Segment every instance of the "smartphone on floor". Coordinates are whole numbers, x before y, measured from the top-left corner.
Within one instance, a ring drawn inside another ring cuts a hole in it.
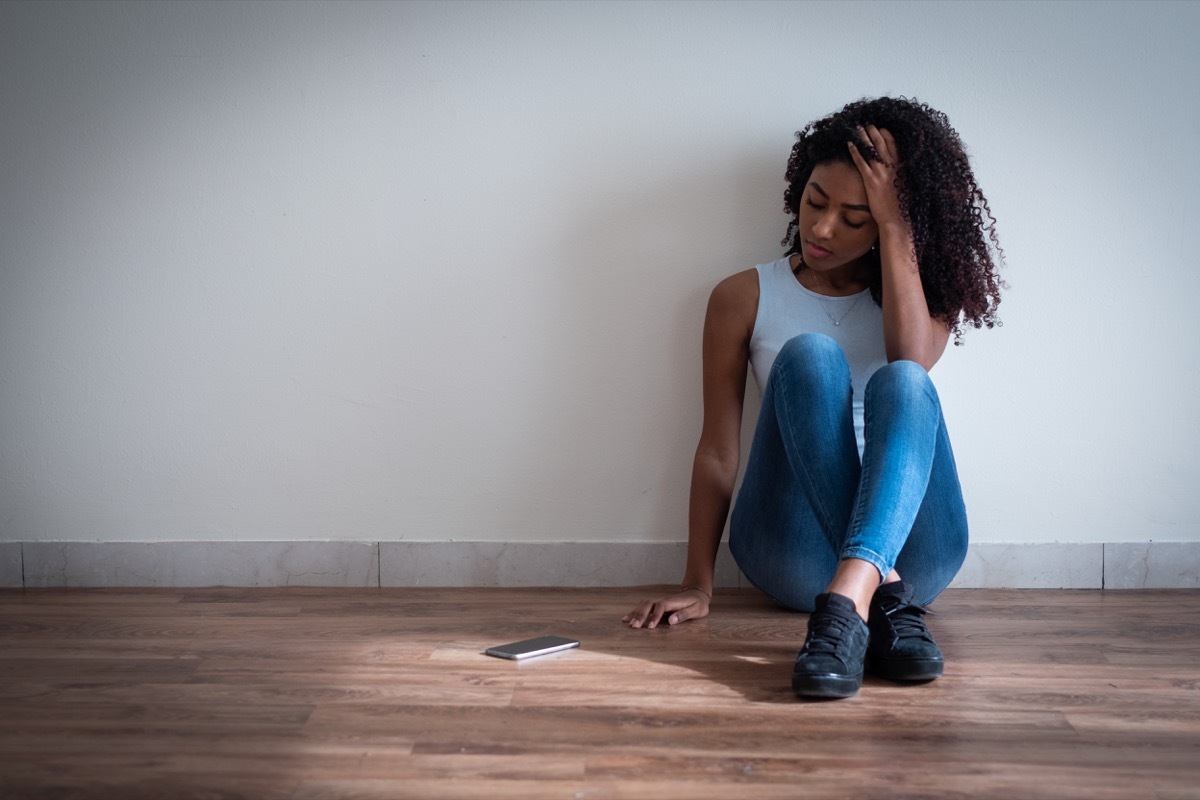
[[[543,636],[488,648],[485,653],[490,656],[518,660],[547,654],[581,646],[580,641],[560,636]]]

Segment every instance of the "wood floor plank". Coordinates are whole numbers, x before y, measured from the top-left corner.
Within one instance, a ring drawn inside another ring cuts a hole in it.
[[[1198,800],[1200,781],[1200,591],[949,590],[929,621],[949,660],[945,677],[928,685],[904,686],[869,677],[858,696],[838,702],[798,702],[788,686],[791,665],[804,634],[806,616],[781,610],[754,591],[719,591],[709,618],[675,628],[632,631],[618,620],[649,589],[300,589],[98,590],[0,591],[0,798],[478,798],[607,798],[958,797]],[[583,647],[519,664],[482,655],[489,645],[549,633],[576,636]]]

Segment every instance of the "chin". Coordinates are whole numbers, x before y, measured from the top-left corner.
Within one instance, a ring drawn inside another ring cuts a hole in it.
[[[838,259],[822,259],[819,261],[805,261],[806,266],[818,272],[825,272],[838,270],[854,264],[859,258],[849,259],[850,260]]]

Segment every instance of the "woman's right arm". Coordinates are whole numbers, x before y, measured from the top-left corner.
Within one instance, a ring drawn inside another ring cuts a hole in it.
[[[706,616],[711,599],[716,555],[730,507],[740,459],[740,437],[750,340],[757,311],[759,287],[757,273],[753,268],[727,278],[715,287],[709,299],[703,335],[703,427],[693,462],[689,508],[689,544],[682,591],[660,598],[644,600],[623,620],[632,627],[654,628],[665,617],[669,625]]]

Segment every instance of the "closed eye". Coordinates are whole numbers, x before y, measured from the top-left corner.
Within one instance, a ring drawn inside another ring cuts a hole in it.
[[[853,229],[859,229],[865,226],[866,222],[855,223],[843,217],[843,221],[845,224]],[[827,206],[813,202],[812,199],[807,199],[806,204],[815,209],[822,210]]]

